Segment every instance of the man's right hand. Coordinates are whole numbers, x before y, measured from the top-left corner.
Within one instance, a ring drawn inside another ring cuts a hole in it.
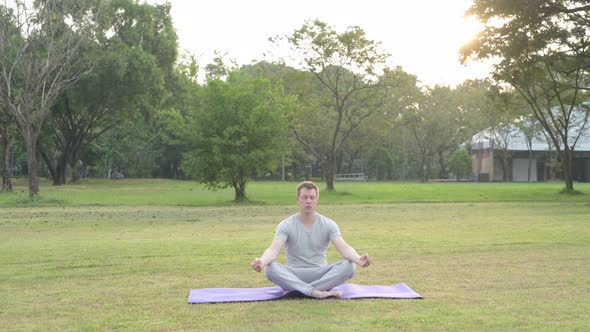
[[[263,264],[261,260],[259,258],[255,258],[253,262],[251,264],[252,268],[257,272],[261,272],[263,268]]]
[[[365,255],[360,256],[358,265],[362,267],[363,268],[368,267],[372,262],[372,261],[368,254],[363,254]]]

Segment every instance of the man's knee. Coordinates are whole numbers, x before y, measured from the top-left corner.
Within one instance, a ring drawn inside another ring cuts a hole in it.
[[[342,275],[349,277],[347,278],[351,278],[354,276],[356,269],[356,265],[350,261],[346,260],[342,260],[340,264],[341,264],[341,271]]]
[[[354,275],[356,271],[356,264],[347,260],[347,272],[351,273],[350,274],[350,277],[354,276]]]
[[[278,275],[279,271],[279,265],[277,262],[273,261],[265,266],[265,274],[267,278],[268,279],[272,281],[272,278]]]

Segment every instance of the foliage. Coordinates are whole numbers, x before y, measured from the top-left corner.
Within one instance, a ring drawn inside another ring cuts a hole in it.
[[[497,139],[495,156],[508,169],[509,156],[502,148],[515,120],[527,118],[531,120],[517,122],[525,133],[544,132],[558,150],[566,142],[559,158],[566,163],[565,155],[575,149],[575,127],[586,125],[588,92],[588,7],[581,1],[558,2],[545,0],[536,2],[487,0],[475,1],[471,12],[487,24],[480,38],[463,48],[463,57],[497,57],[495,82],[475,80],[465,82],[454,88],[443,86],[421,87],[417,77],[405,72],[402,67],[386,68],[383,63],[388,56],[381,50],[379,42],[370,40],[360,27],[351,27],[341,33],[322,21],[309,21],[286,37],[298,62],[292,67],[285,62],[272,63],[262,62],[242,67],[238,76],[236,63],[222,53],[217,53],[213,63],[200,67],[193,56],[177,61],[177,39],[170,15],[170,4],[152,5],[131,0],[106,1],[98,0],[76,1],[34,1],[38,7],[47,4],[63,15],[49,16],[46,25],[37,25],[44,17],[35,18],[32,23],[40,35],[50,33],[50,22],[60,23],[56,37],[70,36],[79,44],[69,71],[82,75],[60,92],[41,127],[31,114],[32,131],[37,131],[35,158],[40,153],[47,164],[30,167],[44,176],[48,170],[57,184],[65,182],[65,171],[68,164],[74,176],[80,161],[99,177],[115,169],[128,176],[186,178],[188,169],[196,180],[194,165],[227,165],[226,159],[205,158],[205,146],[217,146],[217,153],[234,162],[240,160],[241,138],[231,136],[251,134],[246,130],[232,129],[218,135],[220,141],[234,141],[234,145],[212,144],[207,137],[209,130],[229,125],[241,117],[222,116],[219,126],[199,124],[201,120],[214,118],[207,109],[229,115],[227,104],[238,104],[241,86],[268,85],[272,101],[288,105],[280,118],[282,148],[269,152],[266,166],[245,171],[245,178],[276,179],[278,161],[287,167],[286,178],[299,180],[309,176],[321,177],[331,189],[334,172],[365,172],[378,180],[447,178],[451,153],[461,144],[469,142],[475,133],[487,130]],[[28,35],[21,32],[10,10],[1,6],[3,18],[2,60],[14,58]],[[21,140],[9,131],[0,136],[13,138],[12,148],[20,159],[33,140]],[[26,75],[14,71],[14,97],[22,96]],[[232,183],[207,175],[211,188],[219,188]],[[42,40],[36,40],[39,52],[28,55],[29,62],[43,56]],[[197,74],[200,68],[206,71],[205,85]],[[22,102],[37,103],[38,99],[26,97]],[[201,170],[203,174],[226,166]],[[40,114],[41,107],[35,107],[33,113]],[[281,96],[292,96],[280,102]],[[73,29],[79,25],[89,29]]]
[[[287,142],[286,118],[288,113],[293,107],[293,99],[282,95],[281,87],[259,77],[254,77],[242,71],[234,71],[229,74],[227,81],[216,80],[208,81],[202,92],[202,99],[198,108],[187,116],[188,127],[183,127],[188,130],[182,133],[189,144],[189,152],[184,154],[182,169],[195,179],[213,188],[232,186],[235,191],[235,200],[244,200],[246,196],[246,186],[251,177],[274,168],[282,156]]]
[[[122,173],[126,177],[145,178],[154,176],[153,172],[157,169],[157,158],[165,152],[162,147],[154,143],[158,138],[156,132],[148,121],[141,119],[132,124],[128,124],[125,128],[116,128],[101,135],[93,145],[93,152],[99,156],[99,159],[93,162],[91,175],[94,176],[110,178],[111,172],[117,172]]]
[[[10,177],[10,172],[9,155],[10,149],[13,145],[14,139],[17,133],[16,127],[12,118],[9,114],[4,111],[0,102],[0,171],[2,178],[2,185],[0,189],[0,192],[6,191],[11,192],[12,190],[12,183]]]
[[[397,174],[401,165],[394,165],[397,153],[403,153],[407,139],[403,137],[404,126],[402,122],[403,114],[421,99],[424,94],[419,87],[417,77],[406,72],[400,67],[386,68],[379,80],[379,87],[374,88],[380,92],[369,95],[376,99],[382,98],[382,102],[374,113],[360,124],[343,146],[341,150],[342,155],[348,157],[348,166],[353,167],[353,161],[357,158],[363,162],[366,158],[369,165],[368,173],[381,180],[399,178]],[[349,170],[350,173],[362,171],[358,170]],[[337,168],[341,167],[337,163]],[[405,173],[406,169],[401,171]]]
[[[189,150],[189,145],[180,133],[188,131],[186,127],[185,117],[196,108],[199,102],[199,93],[200,87],[198,83],[198,65],[193,55],[182,54],[179,60],[174,71],[167,77],[166,84],[166,97],[162,102],[162,108],[154,114],[151,123],[151,127],[155,136],[153,142],[158,146],[157,149],[162,152],[156,158],[156,168],[153,172],[156,177],[165,178],[175,178],[175,179],[186,178],[180,167],[182,158],[182,154]]]
[[[48,0],[46,1],[35,1],[32,5],[25,1],[16,1],[13,7],[0,6],[0,80],[0,101],[5,111],[11,115],[24,139],[27,151],[29,186],[29,194],[31,198],[37,198],[39,194],[39,186],[37,172],[37,142],[47,115],[61,93],[72,86],[90,71],[90,64],[79,54],[91,33],[96,13],[88,10],[83,6],[78,6],[78,2]]]
[[[113,127],[129,120],[137,121],[138,117],[151,118],[166,96],[165,80],[172,73],[176,58],[177,38],[171,21],[169,4],[161,5],[140,4],[129,0],[109,2],[102,8],[103,12],[95,30],[96,39],[92,42],[84,54],[94,65],[92,73],[84,78],[72,89],[61,95],[57,103],[53,108],[52,117],[55,133],[53,140],[59,153],[54,181],[57,185],[65,183],[66,162],[72,167],[72,175],[76,175],[75,167],[91,143]]]
[[[499,107],[500,94],[496,86],[489,80],[468,80],[458,85],[454,90],[454,94],[455,102],[458,108],[455,120],[460,123],[460,132],[461,142],[469,142],[476,133],[494,126],[504,121],[508,121],[516,118],[522,114],[520,112],[516,115],[511,113],[509,108],[505,107]]]
[[[485,28],[474,41],[462,49],[463,58],[474,57],[478,59],[495,58],[499,60],[494,69],[494,76],[497,81],[509,84],[525,98],[535,116],[561,156],[566,191],[574,191],[571,170],[572,152],[579,137],[588,120],[590,108],[586,102],[590,99],[590,20],[590,7],[586,0],[558,1],[553,0],[525,1],[476,0],[468,13],[476,16],[485,24]]]
[[[316,104],[310,108],[315,111],[316,125],[294,126],[292,131],[298,141],[322,163],[322,171],[328,190],[334,190],[334,173],[337,153],[361,123],[377,109],[383,98],[370,89],[377,86],[377,81],[388,55],[380,49],[379,43],[368,39],[361,27],[351,27],[343,33],[336,32],[334,28],[323,22],[316,20],[306,22],[300,29],[296,30],[287,38],[302,67],[312,73],[324,89],[315,91],[317,97],[312,99]],[[317,137],[321,132],[323,137]],[[321,129],[317,127],[321,124]]]
[[[418,171],[421,181],[428,181],[432,174],[431,168],[434,161],[438,159],[440,170],[439,178],[447,178],[447,153],[452,150],[461,143],[461,130],[463,123],[454,119],[457,117],[459,109],[455,103],[453,92],[449,87],[441,86],[436,86],[433,88],[427,89],[424,95],[415,103],[409,106],[407,110],[402,114],[403,123],[407,126],[411,135],[415,141],[415,152],[417,156],[418,164]]]
[[[449,161],[449,171],[456,175],[457,181],[466,175],[471,174],[472,170],[472,162],[471,158],[469,154],[466,150],[460,149],[453,152]]]

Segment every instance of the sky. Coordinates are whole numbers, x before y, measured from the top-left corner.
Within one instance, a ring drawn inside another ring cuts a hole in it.
[[[228,59],[233,59],[240,65],[262,60],[273,60],[268,55],[281,53],[269,42],[269,37],[289,35],[304,24],[306,20],[318,19],[332,26],[340,33],[350,26],[358,26],[365,31],[367,38],[381,43],[382,48],[391,54],[388,66],[401,66],[405,71],[416,75],[422,84],[431,86],[437,84],[454,86],[469,78],[482,78],[489,75],[490,65],[471,61],[465,65],[459,63],[459,48],[473,37],[481,27],[474,18],[464,18],[464,12],[471,4],[471,0],[355,0],[298,0],[294,1],[260,0],[168,0],[172,5],[171,15],[179,38],[180,49],[196,56],[202,67],[211,61],[216,51],[227,54]],[[162,3],[166,0],[149,0],[148,3]]]

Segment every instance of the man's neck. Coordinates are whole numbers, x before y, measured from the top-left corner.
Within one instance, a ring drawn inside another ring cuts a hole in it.
[[[313,212],[304,212],[300,211],[299,214],[299,218],[302,222],[305,225],[309,225],[313,224],[316,215],[315,211]]]

